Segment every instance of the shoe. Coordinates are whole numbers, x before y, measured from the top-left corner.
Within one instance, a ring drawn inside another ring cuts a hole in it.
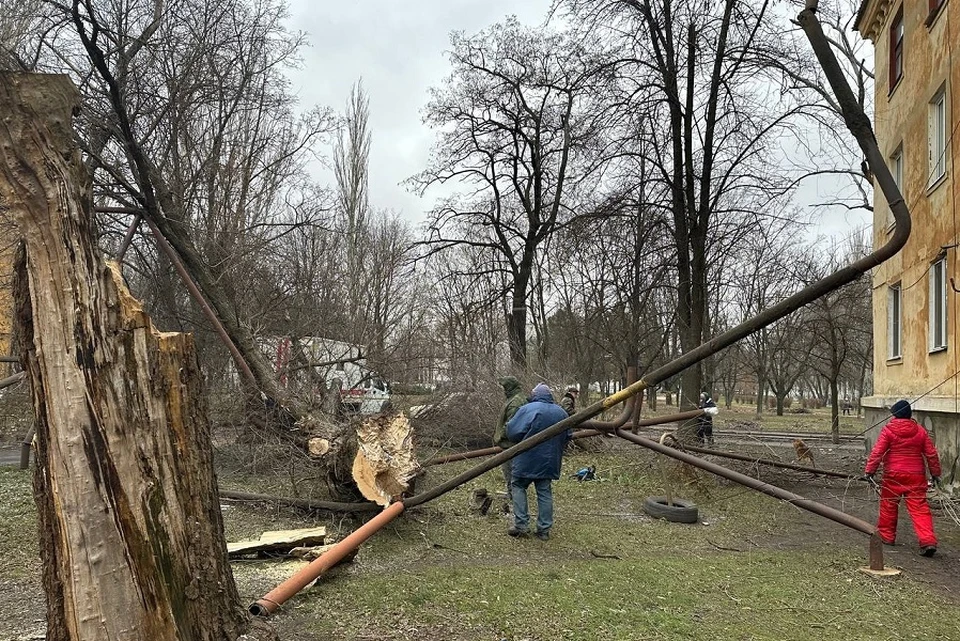
[[[923,546],[920,550],[921,556],[928,557],[933,557],[937,550],[936,546]]]
[[[548,531],[537,531],[535,535],[537,539],[542,540],[540,541],[545,541],[549,540],[550,536]]]
[[[894,546],[896,545],[895,540],[891,540],[889,541],[881,538],[882,544],[888,546]]]
[[[515,527],[510,527],[507,532],[508,535],[515,538],[525,537],[529,534],[526,530],[522,530]]]

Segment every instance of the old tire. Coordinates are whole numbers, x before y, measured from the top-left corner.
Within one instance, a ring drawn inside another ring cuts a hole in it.
[[[667,497],[661,496],[651,496],[644,499],[642,507],[643,511],[650,516],[656,518],[661,518],[671,522],[684,523],[690,524],[699,522],[699,518],[698,509],[695,503],[679,499],[673,499],[672,505],[668,504]]]

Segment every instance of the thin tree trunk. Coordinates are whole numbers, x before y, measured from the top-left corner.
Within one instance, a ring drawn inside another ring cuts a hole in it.
[[[191,335],[157,332],[138,302],[129,295],[116,268],[108,268],[96,252],[91,228],[89,182],[74,144],[71,118],[79,96],[67,76],[6,74],[0,80],[0,200],[16,218],[24,237],[15,294],[23,361],[30,380],[37,423],[37,463],[33,480],[40,524],[43,584],[47,597],[47,639],[52,641],[149,640],[233,641],[246,630],[245,618],[227,560],[200,374]]]
[[[834,372],[829,382],[830,386],[831,423],[831,431],[832,441],[835,445],[840,443],[839,425],[838,380],[839,374]]]

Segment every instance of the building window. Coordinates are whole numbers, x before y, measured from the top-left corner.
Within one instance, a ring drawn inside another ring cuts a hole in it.
[[[889,158],[889,165],[890,171],[895,182],[902,195],[904,186],[903,179],[903,173],[904,169],[903,162],[903,150],[902,143]],[[893,225],[895,221],[892,210],[888,205],[887,212],[887,226]]]
[[[937,15],[945,0],[928,0],[929,16],[928,14],[927,25],[929,26],[933,18]]]
[[[903,76],[904,48],[904,35],[903,6],[901,5],[896,14],[891,24],[889,49],[890,51],[889,74],[889,90],[892,91]]]
[[[899,359],[902,355],[902,292],[900,282],[888,288],[888,360]]]
[[[929,317],[930,351],[938,351],[947,348],[947,264],[946,257],[942,257],[931,265],[930,274]]]
[[[947,130],[946,113],[946,95],[945,88],[941,88],[931,102],[929,108],[929,150],[930,174],[929,185],[931,186],[938,182],[945,175],[946,169]]]

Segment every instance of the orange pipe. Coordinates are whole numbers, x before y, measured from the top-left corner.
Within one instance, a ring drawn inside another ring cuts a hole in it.
[[[254,615],[263,617],[272,614],[285,602],[342,560],[374,534],[392,521],[403,512],[405,507],[402,502],[396,501],[312,562],[300,570],[249,607],[249,612]]]

